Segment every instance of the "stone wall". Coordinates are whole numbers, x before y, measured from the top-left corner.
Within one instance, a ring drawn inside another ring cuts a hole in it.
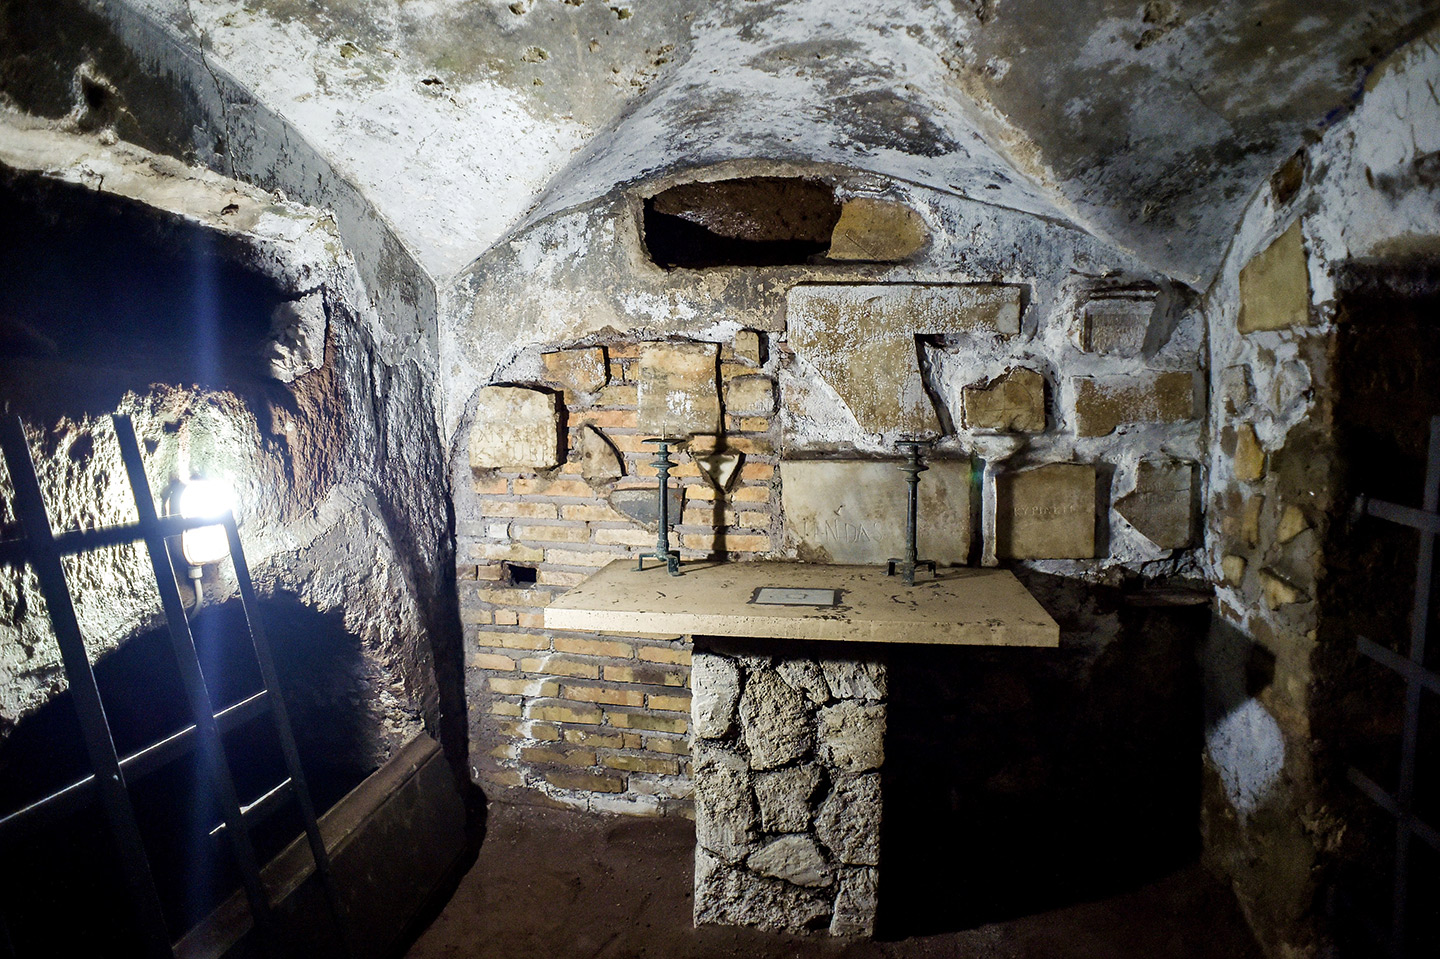
[[[692,436],[679,450],[676,544],[687,561],[712,556],[882,563],[903,548],[904,486],[893,443],[906,432],[926,429],[937,438],[922,485],[921,552],[946,562],[1009,563],[1085,584],[1123,589],[1196,577],[1204,390],[1201,320],[1184,288],[1142,271],[1125,255],[1055,221],[831,168],[745,170],[810,176],[844,201],[829,256],[804,265],[662,270],[648,258],[639,235],[639,199],[672,184],[667,178],[554,215],[519,232],[459,278],[442,317],[442,365],[449,373],[446,418],[451,438],[474,775],[488,791],[593,808],[650,813],[689,812],[685,697],[689,641],[680,637],[611,637],[544,630],[543,606],[604,563],[654,549],[655,489],[642,439],[667,431]],[[1113,624],[1086,638],[1079,661],[1058,666],[1078,688],[1117,635]]]
[[[421,727],[437,730],[442,722],[441,685],[453,565],[441,536],[446,509],[432,494],[443,479],[425,381],[414,366],[387,363],[376,346],[384,334],[341,238],[326,215],[227,178],[131,147],[8,116],[0,141],[0,194],[9,222],[25,225],[7,258],[40,267],[6,277],[4,411],[24,419],[54,522],[63,529],[123,522],[134,514],[108,414],[118,411],[132,415],[157,497],[194,473],[228,481],[236,491],[249,563],[263,598],[284,610],[298,602],[325,629],[312,648],[333,651],[343,667],[305,685],[299,695],[320,706],[305,715],[343,715],[334,728],[357,729],[336,761],[368,772]],[[0,578],[7,616],[0,628],[0,736],[66,688],[34,574],[5,571]],[[96,660],[160,622],[147,560],[137,547],[80,557],[72,566],[72,592],[92,656]],[[222,605],[236,595],[227,566],[204,581],[209,604]]]
[[[1417,425],[1399,445],[1417,457],[1426,386],[1408,351],[1425,349],[1413,336],[1372,345],[1381,328],[1434,296],[1434,279],[1417,265],[1432,262],[1440,233],[1434,177],[1424,172],[1440,151],[1433,83],[1437,64],[1434,33],[1383,64],[1356,113],[1279,169],[1249,208],[1224,267],[1204,302],[1211,346],[1212,432],[1206,542],[1216,586],[1218,615],[1207,654],[1206,787],[1203,824],[1210,863],[1231,879],[1252,925],[1272,956],[1312,955],[1324,950],[1342,922],[1353,922],[1356,906],[1342,896],[1344,857],[1364,845],[1368,814],[1344,776],[1358,741],[1380,748],[1373,731],[1393,704],[1374,699],[1376,676],[1355,664],[1356,630],[1392,628],[1383,641],[1395,647],[1410,604],[1408,596],[1355,585],[1359,557],[1404,565],[1400,554],[1377,554],[1369,533],[1353,533],[1346,515],[1354,496],[1384,485],[1410,505],[1418,505],[1419,487],[1408,466],[1376,454],[1404,419]],[[1381,298],[1352,289],[1379,277],[1394,284]],[[1382,839],[1375,837],[1364,857],[1381,860]],[[1373,393],[1381,381],[1394,388],[1383,401]]]
[[[545,353],[536,358],[546,389],[496,388],[477,396],[477,423],[468,442],[475,518],[459,523],[460,596],[465,635],[475,774],[489,787],[526,787],[598,810],[661,814],[688,809],[690,643],[677,636],[618,636],[544,630],[543,609],[549,600],[605,564],[655,548],[657,500],[653,449],[641,443],[662,428],[668,411],[646,402],[647,365],[675,377],[687,357],[698,371],[692,384],[697,403],[707,397],[711,430],[720,425],[720,397],[725,397],[723,446],[712,435],[677,448],[672,475],[674,543],[687,561],[716,555],[741,560],[773,552],[778,534],[773,378],[762,360],[763,337],[742,331],[731,344],[704,344],[697,355],[690,344],[615,342]],[[523,407],[534,410],[525,421],[545,427],[520,436],[506,427]],[[478,409],[496,401],[504,404],[503,416]]]

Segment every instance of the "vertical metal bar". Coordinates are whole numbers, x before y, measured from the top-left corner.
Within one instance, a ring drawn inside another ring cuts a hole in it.
[[[148,860],[78,622],[21,422],[18,417],[0,421],[0,443],[15,492],[15,506],[29,545],[30,555],[55,631],[73,701],[77,711],[88,757],[98,782],[106,818],[119,853],[139,931],[147,954],[156,957],[173,957],[169,935]]]
[[[271,713],[297,801],[300,807],[305,831],[317,874],[342,941],[345,955],[353,954],[339,894],[330,867],[329,857],[320,832],[312,799],[300,760],[272,652],[259,616],[258,601],[233,514],[226,514],[223,521],[230,549],[230,554],[253,647],[269,697]]]
[[[244,885],[255,926],[272,954],[281,955],[281,944],[275,930],[268,897],[260,875],[259,864],[242,813],[209,694],[177,584],[176,578],[130,418],[116,413],[112,418],[139,515],[139,526],[147,548],[167,624],[173,650],[199,740],[199,750],[227,828],[227,837]]]
[[[1400,814],[1396,829],[1396,857],[1392,911],[1392,951],[1398,956],[1404,955],[1408,933],[1408,879],[1419,726],[1423,688],[1411,675],[1406,677],[1406,696],[1400,773],[1396,799]],[[1410,660],[1423,669],[1425,660],[1434,568],[1435,532],[1419,530],[1420,542],[1416,565],[1415,595],[1411,626]],[[1422,509],[1433,514],[1440,508],[1440,415],[1431,419],[1426,473]]]

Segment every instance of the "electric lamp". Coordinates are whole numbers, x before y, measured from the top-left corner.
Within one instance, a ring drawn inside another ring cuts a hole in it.
[[[177,510],[182,517],[189,519],[220,519],[227,513],[234,511],[235,501],[233,490],[223,481],[195,478],[181,484],[181,488],[175,501]],[[229,544],[224,526],[215,525],[185,530],[181,537],[181,550],[186,560],[193,568],[220,562],[229,555]]]

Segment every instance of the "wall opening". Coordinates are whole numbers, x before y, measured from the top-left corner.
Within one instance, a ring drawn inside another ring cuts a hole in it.
[[[825,255],[842,208],[831,187],[816,180],[793,177],[752,177],[677,185],[644,200],[643,233],[645,248],[653,261],[662,267],[699,269],[726,266],[802,265]]]

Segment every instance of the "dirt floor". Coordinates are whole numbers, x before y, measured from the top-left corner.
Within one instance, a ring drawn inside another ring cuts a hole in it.
[[[1196,864],[1151,884],[1113,896],[971,928],[905,939],[903,930],[890,930],[875,941],[840,942],[823,935],[800,937],[732,927],[692,927],[691,902],[694,830],[690,821],[609,817],[537,807],[492,804],[479,857],[442,911],[407,953],[407,959],[580,959],[766,957],[849,959],[1150,959],[1259,959],[1260,955],[1228,891]]]

